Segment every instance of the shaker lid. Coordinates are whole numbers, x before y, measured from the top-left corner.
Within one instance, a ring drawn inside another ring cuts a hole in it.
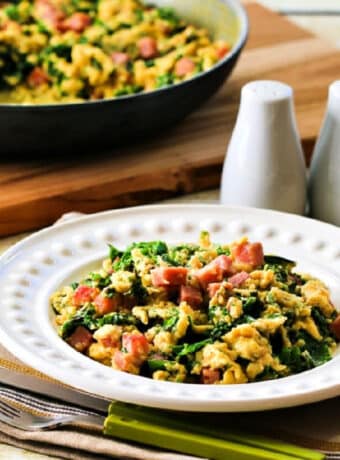
[[[270,104],[283,101],[292,99],[293,95],[293,89],[288,85],[278,81],[266,80],[257,80],[259,81],[254,81],[247,84],[242,88],[242,98],[246,98],[258,103]],[[339,93],[340,95],[340,88]]]

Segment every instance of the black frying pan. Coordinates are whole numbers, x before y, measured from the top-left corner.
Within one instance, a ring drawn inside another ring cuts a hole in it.
[[[152,3],[158,6],[172,6],[181,17],[208,28],[215,39],[225,39],[234,43],[232,51],[213,68],[185,82],[151,92],[122,97],[118,99],[83,102],[74,104],[55,104],[33,105],[0,104],[0,143],[2,156],[14,155],[41,154],[47,155],[56,153],[81,152],[113,146],[154,134],[182,119],[200,105],[216,91],[230,74],[246,42],[248,31],[248,20],[244,9],[237,0],[153,0]]]

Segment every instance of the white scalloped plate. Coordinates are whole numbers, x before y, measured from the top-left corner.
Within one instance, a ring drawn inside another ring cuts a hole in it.
[[[320,400],[340,395],[340,352],[328,363],[313,370],[279,380],[239,385],[202,385],[162,382],[113,370],[78,353],[59,338],[53,325],[53,315],[50,310],[48,300],[50,294],[61,285],[77,278],[98,264],[107,252],[107,243],[111,242],[121,248],[133,241],[142,240],[164,239],[170,243],[196,241],[201,229],[209,230],[215,242],[227,242],[244,235],[263,242],[266,253],[274,253],[298,260],[298,268],[321,278],[330,286],[333,300],[340,310],[340,228],[298,216],[264,210],[230,207],[218,205],[191,205],[149,206],[96,214],[80,218],[74,221],[46,229],[20,242],[4,254],[0,260],[0,287],[2,295],[0,301],[0,340],[6,348],[23,361],[38,370],[62,382],[103,397],[155,407],[182,410],[227,412],[238,411],[252,411],[291,406]]]

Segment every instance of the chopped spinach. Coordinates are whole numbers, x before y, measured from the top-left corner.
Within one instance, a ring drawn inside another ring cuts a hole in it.
[[[95,310],[92,305],[84,307],[77,311],[75,315],[70,319],[65,322],[62,326],[60,330],[61,337],[64,339],[68,338],[74,331],[78,326],[83,326],[90,330],[95,330],[97,327],[97,322],[95,316]]]
[[[111,244],[109,244],[109,258],[113,261],[122,255],[122,252],[120,251],[115,247]]]
[[[329,349],[326,343],[321,341],[321,342],[316,340],[312,337],[305,331],[299,331],[298,337],[303,339],[305,343],[304,348],[309,354],[312,361],[314,367],[318,366],[325,363],[331,359],[331,355],[330,354]]]
[[[19,21],[20,19],[20,14],[17,6],[13,4],[12,4],[8,6],[4,10],[9,19],[13,20],[14,21]]]
[[[224,335],[231,330],[232,327],[233,326],[224,322],[220,322],[216,324],[211,332],[210,331],[210,336],[213,341],[217,341],[218,340]]]
[[[249,296],[251,297],[247,297],[240,299],[242,300],[243,310],[246,315],[249,315],[255,318],[259,317],[263,309],[263,303],[256,297],[258,296]]]
[[[98,328],[108,324],[111,325],[136,325],[138,321],[135,317],[129,314],[123,313],[113,312],[115,313],[111,313],[107,314],[96,320],[96,327]]]
[[[142,22],[144,18],[144,11],[142,9],[138,9],[134,11],[136,18],[136,19],[138,23]]]
[[[140,277],[138,276],[137,275],[132,285],[129,295],[135,297],[138,304],[144,304],[147,298],[148,294],[147,290],[143,285]]]
[[[93,273],[93,272],[89,274],[89,277],[94,283],[97,287],[102,288],[106,287],[110,285],[111,281],[109,276],[105,277],[102,276],[98,273]]]
[[[174,353],[177,357],[182,357],[192,353],[194,353],[198,351],[206,345],[212,343],[212,340],[209,338],[204,340],[197,342],[189,344],[185,343],[186,344],[176,345],[172,348]]]
[[[272,368],[270,366],[266,366],[262,373],[258,374],[256,377],[255,381],[259,381],[276,379],[280,377],[280,374]]]
[[[168,249],[167,245],[161,241],[155,241],[151,242],[146,242],[134,243],[128,247],[126,251],[122,253],[121,257],[119,261],[115,262],[114,267],[114,271],[123,270],[128,270],[133,268],[133,262],[131,253],[133,249],[139,249],[142,254],[150,258],[155,262],[157,257],[167,253]]]
[[[162,19],[167,21],[176,26],[178,25],[180,21],[179,18],[173,9],[168,7],[162,7],[157,9],[159,17]]]
[[[330,332],[329,323],[327,319],[320,309],[316,307],[313,307],[311,313],[312,317],[317,326],[320,333],[323,337],[326,337],[330,335]]]
[[[173,74],[169,73],[167,73],[157,77],[156,82],[156,86],[157,88],[161,88],[172,85],[174,82],[174,78]]]
[[[325,363],[331,359],[329,349],[326,343],[315,340],[305,331],[301,331],[297,334],[297,338],[304,340],[304,345],[299,347],[295,345],[289,348],[283,348],[279,356],[281,362],[289,367],[294,374],[305,370],[310,369]]]
[[[149,359],[147,362],[149,368],[151,372],[154,372],[158,370],[166,370],[166,365],[168,362],[168,361],[160,359]]]
[[[162,328],[166,331],[171,331],[176,325],[178,321],[179,317],[179,313],[177,309],[175,309],[174,312],[174,314],[163,322]]]
[[[129,95],[138,93],[142,91],[143,89],[143,87],[138,85],[127,85],[122,88],[116,91],[114,95],[117,97]]]
[[[150,60],[145,60],[144,63],[147,68],[154,67],[155,65],[155,61],[152,59],[148,59]]]
[[[222,247],[221,245],[217,245],[216,248],[215,248],[218,255],[225,255],[229,256],[231,253],[229,247]]]

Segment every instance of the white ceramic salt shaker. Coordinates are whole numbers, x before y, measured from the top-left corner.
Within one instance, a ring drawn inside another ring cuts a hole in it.
[[[305,213],[306,199],[306,172],[302,149],[298,134],[293,105],[293,91],[290,86],[276,81],[255,81],[245,85],[242,90],[240,107],[236,123],[227,152],[223,170],[221,189],[221,203],[226,204],[266,208],[300,214]]]
[[[333,83],[329,88],[328,105],[322,128],[313,155],[309,185],[310,211],[312,217],[332,223],[336,225],[340,226],[340,80]]]

